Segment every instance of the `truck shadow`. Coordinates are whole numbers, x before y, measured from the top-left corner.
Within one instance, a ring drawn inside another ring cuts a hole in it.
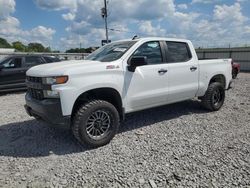
[[[0,126],[0,156],[22,157],[26,158],[33,157],[40,157],[52,155],[62,155],[74,153],[84,152],[91,149],[82,146],[75,140],[73,136],[69,130],[64,130],[51,128],[45,123],[34,120],[30,120],[22,122],[12,123]],[[207,113],[208,112],[202,109],[199,102],[195,101],[186,101],[180,103],[164,106],[152,109],[134,113],[128,115],[125,120],[121,125],[120,130],[117,136],[119,136],[119,133],[125,132],[142,127],[149,126],[158,122],[164,121],[177,118],[184,115],[191,114]]]

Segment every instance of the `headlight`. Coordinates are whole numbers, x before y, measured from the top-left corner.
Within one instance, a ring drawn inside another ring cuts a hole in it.
[[[66,83],[68,80],[68,76],[55,76],[53,77],[49,77],[43,78],[43,84],[45,85],[49,85],[49,88],[44,90],[43,93],[44,97],[47,98],[59,98],[59,92],[57,91],[52,90],[51,86],[53,85],[62,84]]]
[[[44,78],[44,84],[50,85],[59,84],[63,84],[67,82],[68,80],[68,76],[57,76],[53,77],[50,77]]]
[[[44,92],[43,90],[44,97],[47,98],[59,98],[59,92],[57,91],[45,90]]]

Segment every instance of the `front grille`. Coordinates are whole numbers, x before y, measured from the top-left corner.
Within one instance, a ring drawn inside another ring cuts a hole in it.
[[[26,77],[27,81],[35,83],[41,83],[42,85],[42,78],[40,77],[34,77],[28,76]]]
[[[28,88],[28,92],[31,96],[33,98],[37,100],[43,100],[44,99],[43,90],[34,89],[32,88]]]
[[[42,89],[38,89],[38,88],[42,88],[42,78],[40,77],[32,77],[28,76],[26,77],[27,85],[28,89],[27,90],[28,94],[33,98],[37,100],[43,100],[44,98],[43,90]]]

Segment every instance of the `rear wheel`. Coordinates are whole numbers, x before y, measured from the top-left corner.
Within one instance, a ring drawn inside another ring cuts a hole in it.
[[[97,147],[102,146],[110,142],[110,141],[115,135],[119,128],[119,116],[118,112],[114,106],[110,103],[102,100],[92,100],[82,105],[76,113],[73,120],[72,127],[73,134],[80,143],[93,147]]]
[[[218,82],[214,82],[209,85],[207,90],[204,96],[201,98],[203,106],[207,109],[212,111],[216,111],[220,109],[222,106],[224,102],[225,98],[225,92],[224,88],[222,84]]]

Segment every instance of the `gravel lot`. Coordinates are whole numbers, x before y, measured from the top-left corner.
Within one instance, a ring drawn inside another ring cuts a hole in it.
[[[250,74],[241,73],[236,81],[234,89],[227,92],[225,104],[220,111],[210,113],[202,109],[198,101],[189,101],[136,113],[129,115],[121,127],[120,133],[113,139],[111,143],[101,148],[90,150],[79,145],[68,131],[50,128],[44,123],[36,121],[26,115],[23,107],[24,103],[24,93],[9,94],[0,96],[0,176],[0,187],[153,187],[250,187]]]

